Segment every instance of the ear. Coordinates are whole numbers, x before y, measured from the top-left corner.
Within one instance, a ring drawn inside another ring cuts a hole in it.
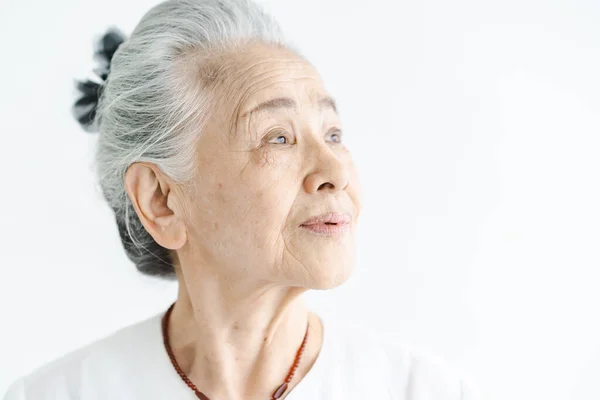
[[[155,164],[143,162],[135,162],[128,167],[125,176],[125,188],[139,219],[147,231],[159,245],[168,249],[176,250],[182,247],[188,238],[183,216],[183,209],[179,206],[183,203],[178,191],[174,190],[175,186],[172,180],[163,173]]]

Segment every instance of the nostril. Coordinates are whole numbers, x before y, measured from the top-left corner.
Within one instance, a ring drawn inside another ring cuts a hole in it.
[[[320,190],[325,187],[330,188],[335,188],[334,184],[333,184],[329,182],[326,182],[322,184],[318,187],[318,190]]]

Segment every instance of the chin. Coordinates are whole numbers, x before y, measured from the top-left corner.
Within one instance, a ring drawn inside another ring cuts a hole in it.
[[[341,285],[351,277],[355,267],[355,248],[353,235],[348,235],[338,238],[321,238],[313,235],[292,237],[285,247],[286,251],[280,271],[285,273],[285,280],[289,285],[318,290],[332,289]]]
[[[303,286],[309,289],[320,290],[324,290],[336,288],[346,282],[352,274],[354,270],[354,261],[339,262],[333,263],[327,267],[319,266],[322,268],[314,268],[312,274],[308,277],[308,281],[303,284]]]

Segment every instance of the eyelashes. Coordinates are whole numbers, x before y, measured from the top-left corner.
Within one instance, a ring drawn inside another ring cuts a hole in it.
[[[333,128],[326,134],[331,136],[336,135],[338,138],[339,139],[335,142],[333,143],[342,143],[343,136],[343,132],[338,128]]]
[[[287,145],[296,143],[295,136],[283,130],[281,130],[271,135],[267,135],[269,144],[285,144]],[[285,143],[278,140],[281,139],[285,139]]]
[[[290,133],[283,129],[277,129],[275,133],[265,135],[266,140],[268,144],[287,145],[296,144],[296,136]],[[337,139],[331,142],[336,144],[342,142],[343,132],[338,128],[331,128],[325,136],[327,138],[335,136]]]

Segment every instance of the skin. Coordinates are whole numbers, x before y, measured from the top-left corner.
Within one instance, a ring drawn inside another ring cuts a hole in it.
[[[190,380],[211,399],[268,399],[285,379],[310,321],[308,339],[302,360],[290,385],[291,390],[306,375],[318,356],[322,343],[323,324],[319,317],[308,310],[301,296],[306,290],[334,288],[347,280],[354,267],[356,225],[360,211],[360,188],[356,168],[343,141],[341,122],[319,75],[313,66],[290,50],[258,43],[253,43],[215,57],[211,61],[219,67],[208,74],[189,60],[187,73],[213,94],[214,105],[197,141],[196,152],[197,168],[192,184],[176,184],[154,164],[142,162],[132,164],[127,171],[125,181],[127,192],[143,225],[158,243],[172,251],[179,284],[179,292],[169,325],[170,342],[176,359]],[[334,238],[319,236],[299,226],[308,218],[329,211],[349,213],[353,219],[349,231]],[[258,111],[247,113],[262,103],[281,98]]]

